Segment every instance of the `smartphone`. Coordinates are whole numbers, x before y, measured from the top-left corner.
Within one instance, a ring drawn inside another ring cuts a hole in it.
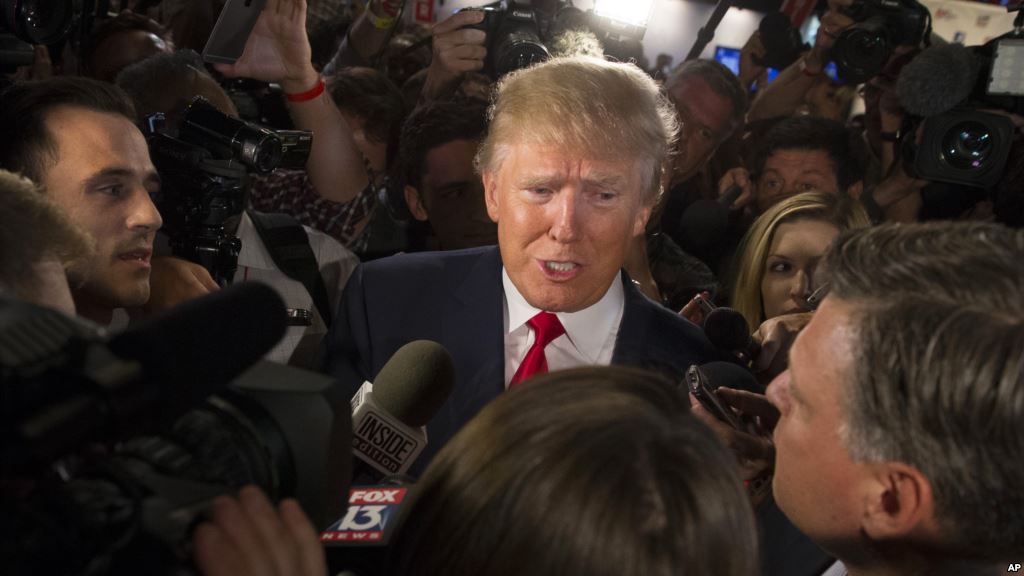
[[[705,409],[717,418],[738,430],[744,429],[738,418],[731,410],[720,403],[714,392],[707,383],[707,379],[700,367],[693,364],[687,371],[686,378],[689,389]]]
[[[241,57],[250,34],[255,25],[258,18],[264,7],[266,0],[227,0],[204,48],[202,56],[205,62],[215,63],[232,64]]]

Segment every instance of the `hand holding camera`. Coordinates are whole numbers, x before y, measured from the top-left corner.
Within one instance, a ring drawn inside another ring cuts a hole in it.
[[[427,73],[423,94],[426,99],[431,100],[439,98],[456,87],[463,74],[482,70],[487,53],[485,32],[472,27],[484,21],[484,12],[477,10],[464,10],[437,24],[433,30],[433,58]]]

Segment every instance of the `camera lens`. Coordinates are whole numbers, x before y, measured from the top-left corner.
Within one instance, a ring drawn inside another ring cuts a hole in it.
[[[71,0],[24,0],[14,9],[12,27],[19,38],[33,44],[53,44],[63,39],[70,28],[72,19],[72,11]]]
[[[993,136],[986,125],[976,121],[965,121],[955,125],[948,130],[942,138],[942,154],[945,161],[955,168],[967,170],[981,168],[988,160],[993,149]]]

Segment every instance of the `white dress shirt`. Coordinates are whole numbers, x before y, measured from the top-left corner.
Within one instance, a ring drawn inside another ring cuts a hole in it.
[[[236,235],[243,242],[237,261],[237,268],[233,282],[260,281],[272,286],[281,296],[288,308],[304,309],[311,312],[312,326],[289,326],[281,341],[265,356],[266,360],[312,368],[322,339],[327,331],[326,325],[312,301],[312,297],[302,283],[288,277],[278,269],[248,214],[243,211]],[[357,257],[333,238],[313,229],[304,226],[311,247],[318,264],[332,311],[336,311],[340,304],[344,286],[359,262]]]
[[[556,313],[566,332],[554,340],[545,348],[545,354],[550,371],[588,365],[610,365],[624,306],[624,293],[621,278],[617,275],[605,294],[598,302],[583,310],[571,313],[560,312]],[[503,267],[502,276],[504,291],[504,335],[505,363],[504,380],[506,389],[535,340],[535,334],[526,322],[541,311],[529,304],[517,289]]]

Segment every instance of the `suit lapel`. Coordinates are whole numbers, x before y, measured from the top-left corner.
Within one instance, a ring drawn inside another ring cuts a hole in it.
[[[501,277],[501,261],[499,249],[495,247],[481,254],[465,276],[453,280],[442,316],[442,335],[454,358],[462,359],[457,365],[457,387],[452,396],[455,417],[467,419],[477,413],[486,403],[504,391],[504,352],[503,291]]]

